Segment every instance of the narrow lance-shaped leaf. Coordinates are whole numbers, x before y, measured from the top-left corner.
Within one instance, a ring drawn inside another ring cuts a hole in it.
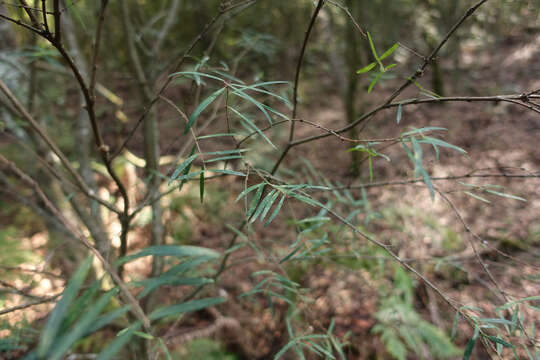
[[[182,179],[180,184],[178,188],[179,192],[182,189],[183,185],[187,182],[188,178],[187,177],[190,171],[193,162],[190,162],[186,168],[185,169],[183,173]],[[193,156],[195,152],[196,148],[196,144],[194,144],[191,150],[190,155],[191,156]]]
[[[431,131],[438,131],[438,130],[442,131],[446,131],[447,129],[442,127],[430,126],[429,127],[425,127],[405,132],[400,135],[403,137],[418,134]]]
[[[117,260],[115,263],[117,266],[134,260],[142,257],[149,256],[165,256],[188,257],[208,256],[209,257],[219,257],[219,253],[213,250],[201,247],[185,245],[182,246],[178,245],[160,245],[156,246],[153,246],[146,248],[135,254],[123,257]]]
[[[397,124],[400,124],[400,122],[402,118],[402,104],[399,104],[398,106],[396,120]]]
[[[187,312],[195,311],[222,303],[227,300],[224,298],[206,298],[204,299],[190,301],[170,306],[161,307],[155,310],[148,316],[150,320],[156,320],[167,316],[176,315]]]
[[[367,33],[368,39],[371,50],[374,57],[379,64],[380,65],[382,71],[383,67],[382,62],[381,62],[379,57],[377,54],[372,38],[370,33],[368,31]]]
[[[357,69],[357,74],[362,74],[368,72],[375,67],[377,63],[376,62],[372,62],[366,66],[358,70]]]
[[[261,214],[260,219],[261,222],[263,222],[266,216],[271,208],[273,204],[277,198],[281,193],[278,191],[277,190],[269,201],[265,208]]]
[[[116,338],[106,346],[96,359],[101,360],[108,360],[113,358],[131,339],[135,332],[141,327],[141,323],[138,321],[130,326],[128,329],[123,329],[126,331],[121,331],[121,333],[118,333]]]
[[[478,200],[482,201],[486,203],[490,203],[490,201],[478,195],[468,191],[464,191],[464,193]]]
[[[194,123],[203,111],[215,100],[224,92],[226,88],[224,87],[225,88],[221,88],[210,95],[204,100],[200,103],[191,115],[185,129],[184,134],[187,134],[193,125]]]
[[[264,191],[264,186],[260,186],[257,191],[250,204],[247,216],[249,219],[253,213],[257,208],[257,206],[262,195],[263,189]],[[260,184],[263,185],[265,184]]]
[[[277,190],[274,189],[267,194],[265,198],[261,201],[256,211],[250,220],[251,223],[255,221],[263,211],[266,208],[273,197],[274,194]]]
[[[371,82],[368,88],[368,93],[372,93],[371,92],[375,85],[382,76],[384,74],[381,72],[379,72]]]
[[[175,180],[179,177],[180,173],[190,166],[191,164],[198,155],[199,154],[194,154],[190,156],[180,164],[177,167],[171,176],[171,177],[168,184],[169,185]]]
[[[264,186],[264,183],[260,183],[251,186],[242,191],[238,196],[235,201],[236,202],[252,191],[261,187]]]
[[[275,97],[287,105],[291,105],[290,100],[280,95],[264,89],[265,88],[259,88],[259,87],[276,84],[288,84],[288,82],[280,81],[274,81],[270,82],[266,82],[245,86],[232,85],[233,89],[246,90],[251,90]]]
[[[418,140],[421,143],[426,143],[431,144],[435,146],[445,147],[450,148],[464,154],[468,153],[463,149],[459,147],[439,139],[427,136],[424,136],[422,139]]]
[[[200,187],[200,199],[201,203],[203,202],[204,194],[204,181],[205,183],[204,170],[200,175],[200,183],[199,181]]]
[[[244,177],[246,176],[246,174],[241,172],[236,171],[227,169],[208,169],[207,171],[214,173],[218,173],[228,175],[230,175]]]
[[[111,299],[119,290],[114,289],[101,296],[96,303],[90,306],[73,328],[61,338],[58,341],[53,347],[52,352],[47,357],[47,359],[58,360],[64,355],[75,342],[84,336],[86,331],[92,324]]]
[[[478,326],[476,326],[474,332],[473,337],[468,341],[462,360],[469,360],[475,345],[477,339],[479,334],[479,330]]]
[[[284,193],[280,201],[269,218],[265,223],[264,226],[266,226],[270,224],[278,214],[283,204],[286,197],[286,196]]]
[[[381,60],[385,59],[387,57],[393,53],[399,46],[398,42],[397,44],[396,42],[395,44],[383,53],[379,58]]]
[[[56,338],[61,325],[67,313],[69,307],[77,295],[91,267],[93,257],[89,256],[79,267],[69,282],[68,285],[64,291],[62,297],[53,310],[50,315],[44,330],[43,330],[38,347],[38,354],[40,358],[44,358],[48,352],[55,338]]]
[[[182,72],[176,72],[169,75],[169,77],[177,77],[187,75],[194,78],[194,80],[196,76],[200,77],[204,77],[216,80],[221,82],[225,82],[224,81],[223,79],[216,76],[200,72],[194,71],[184,71]]]
[[[266,136],[251,120],[232,107],[228,108],[232,111],[251,128],[255,131],[267,142],[273,147],[277,150],[277,148]]]
[[[513,195],[496,191],[488,189],[487,189],[484,191],[495,195],[512,199],[521,201],[526,202],[527,200],[521,197],[520,197]]]

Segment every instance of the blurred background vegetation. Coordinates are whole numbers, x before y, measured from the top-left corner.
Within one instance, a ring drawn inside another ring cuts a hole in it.
[[[129,222],[127,253],[162,244],[199,247],[225,254],[225,263],[191,256],[180,259],[170,256],[137,259],[126,264],[121,274],[148,314],[163,305],[184,304],[192,297],[221,297],[227,302],[193,309],[188,315],[157,320],[153,334],[138,331],[116,358],[145,358],[147,352],[175,359],[262,359],[283,358],[410,359],[507,358],[540,359],[539,344],[534,334],[538,322],[540,238],[540,206],[537,187],[540,168],[538,98],[526,99],[531,109],[506,102],[471,102],[424,104],[389,109],[340,135],[373,141],[359,147],[332,136],[292,148],[276,173],[269,175],[289,137],[288,117],[293,106],[293,88],[301,48],[317,2],[309,0],[206,1],[180,0],[111,0],[104,17],[96,76],[95,114],[104,141],[114,155],[172,72],[191,72],[174,78],[125,147],[111,163],[135,208],[159,192],[167,193],[159,201],[141,208]],[[83,320],[84,311],[103,301],[99,315],[123,309],[117,298],[104,302],[113,282],[101,280],[105,270],[96,262],[86,273],[80,268],[90,252],[72,242],[73,237],[30,186],[18,177],[8,162],[33,179],[62,214],[79,228],[111,263],[122,254],[123,218],[72,188],[58,173],[59,161],[7,97],[0,95],[0,150],[4,160],[0,174],[0,310],[0,359],[33,358],[55,306],[75,274],[82,276],[77,296],[56,335],[66,336]],[[301,66],[297,117],[319,126],[297,123],[296,140],[347,126],[385,100],[414,72],[474,2],[467,0],[326,0],[315,22]],[[0,1],[0,78],[51,137],[95,194],[121,209],[125,202],[95,146],[83,96],[64,57],[49,41],[5,18],[32,24],[25,6],[39,18],[44,5],[52,28],[54,1]],[[423,74],[399,99],[526,94],[537,95],[540,84],[540,0],[489,0],[459,27]],[[89,79],[102,1],[66,0],[60,2],[64,46],[85,79]],[[118,338],[118,334],[136,320],[121,312],[105,326],[72,341],[68,359],[93,358]],[[429,126],[445,128],[443,145],[425,146],[418,166],[402,147],[415,147],[415,141],[376,142]],[[468,317],[466,321],[431,288],[345,224],[334,220],[334,211],[359,231],[374,237],[429,279]],[[375,60],[367,33],[379,54],[396,44],[400,45],[384,62],[397,65],[384,73],[370,91],[376,72],[356,73]],[[235,203],[242,190],[263,182],[274,185],[275,196],[266,209],[259,205],[255,190]],[[252,98],[231,96],[241,80],[245,84],[285,81],[261,86]],[[170,183],[172,170],[203,171],[202,180]],[[179,113],[201,114],[192,128],[198,137],[196,142]],[[214,165],[229,175],[234,171],[249,175],[210,178],[209,168]],[[304,184],[316,206],[291,189],[287,185]],[[199,107],[223,85],[226,93],[205,108]],[[414,180],[426,169],[435,187]],[[275,220],[266,227],[263,220],[244,225],[255,214]],[[234,156],[210,163],[211,154]],[[239,140],[255,131],[242,145],[246,152],[238,152]],[[190,49],[180,70],[174,65]],[[195,150],[201,157],[186,163]],[[155,280],[168,274],[175,279]]]

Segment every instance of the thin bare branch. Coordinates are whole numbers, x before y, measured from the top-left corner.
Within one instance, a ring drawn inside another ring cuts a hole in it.
[[[59,44],[61,43],[61,33],[62,29],[61,24],[61,14],[62,12],[60,8],[60,0],[53,0],[53,6],[54,22],[55,26],[54,41]]]
[[[0,310],[0,315],[4,315],[15,311],[21,310],[37,305],[53,302],[59,297],[63,294],[61,293],[55,295],[45,298],[44,298],[12,307]]]
[[[298,100],[298,90],[300,73],[307,44],[315,23],[317,17],[325,2],[325,0],[319,0],[314,11],[307,29],[301,49],[299,57],[296,68],[294,83],[293,88],[293,107],[291,119],[296,119]],[[278,159],[274,165],[271,172],[273,174],[277,171],[281,163],[286,156],[290,149],[292,143],[294,139],[294,128],[295,122],[290,122],[289,136],[288,143]]]
[[[90,75],[90,80],[89,91],[93,99],[95,100],[96,72],[97,74],[97,62],[98,58],[101,39],[101,36],[103,25],[105,18],[105,13],[108,4],[108,0],[101,0],[101,6],[99,11],[98,22],[96,29],[96,33],[93,46],[94,48],[91,64]]]
[[[36,28],[33,27],[19,20],[15,19],[12,18],[2,14],[0,14],[0,19],[4,19],[8,21],[12,22],[37,34],[41,35],[42,33],[40,29]]]
[[[20,1],[22,7],[30,19],[31,22],[34,28],[42,30],[42,26],[41,25],[35,16],[35,14],[33,12],[32,7],[27,4],[26,1],[27,0],[19,0],[19,3]]]

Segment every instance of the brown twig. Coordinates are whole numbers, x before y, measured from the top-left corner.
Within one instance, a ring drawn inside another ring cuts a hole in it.
[[[35,28],[19,20],[15,19],[12,18],[2,14],[0,14],[0,19],[4,19],[8,21],[12,22],[33,32],[40,35],[42,34],[41,30],[39,28]]]
[[[296,68],[293,89],[293,106],[291,119],[296,119],[298,100],[298,91],[300,72],[302,67],[303,61],[309,38],[313,29],[316,19],[326,0],[319,0],[313,13],[309,24],[305,34]],[[294,128],[295,122],[291,121],[290,125],[288,142],[286,146],[282,152],[279,158],[274,165],[271,172],[273,174],[277,171],[281,163],[288,153],[292,146],[292,143],[294,139]]]
[[[50,31],[48,23],[46,7],[46,0],[41,0],[42,13],[42,17],[43,21],[44,30],[46,33],[50,33]]]
[[[97,63],[101,38],[102,29],[105,18],[105,12],[108,4],[108,0],[101,0],[101,5],[98,18],[98,23],[96,29],[96,33],[94,41],[94,48],[91,65],[91,69],[89,91],[93,99],[95,99],[95,87],[96,83]]]
[[[20,1],[22,7],[30,19],[31,23],[33,24],[34,28],[42,30],[40,29],[42,29],[41,25],[35,16],[32,9],[26,2],[26,0],[19,0],[19,3]]]
[[[349,8],[331,0],[327,0],[328,3],[339,8],[343,11],[344,11],[351,21],[359,33],[365,38],[367,38],[367,34],[365,32],[360,26],[350,11]]]
[[[436,98],[421,98],[408,99],[397,102],[383,103],[369,112],[363,115],[353,123],[339,129],[334,130],[330,133],[315,135],[294,141],[290,146],[295,146],[316,140],[322,139],[335,134],[340,134],[349,130],[363,121],[373,116],[382,110],[402,106],[407,106],[417,104],[449,102],[492,102],[496,103],[501,102],[508,102],[525,107],[535,112],[540,113],[540,110],[530,103],[523,102],[523,94],[511,94],[509,95],[479,96],[481,97],[465,96],[444,97]]]
[[[54,19],[55,29],[54,38],[54,42],[59,43],[57,44],[61,43],[61,17],[60,0],[53,0],[53,7]]]
[[[469,237],[468,239],[471,247],[473,251],[475,257],[490,280],[500,294],[505,303],[507,300],[506,294],[497,281],[491,272],[483,261],[478,251],[474,242]],[[437,192],[449,205],[462,225],[464,226],[465,230],[475,238],[480,240],[482,244],[481,238],[474,232],[472,230],[465,221],[457,208],[453,202],[441,191],[435,187],[434,188]]]
[[[55,295],[37,300],[19,305],[12,307],[4,309],[0,309],[0,315],[4,315],[12,312],[28,308],[33,306],[51,302],[55,301],[56,299],[62,295],[62,293],[60,293]]]

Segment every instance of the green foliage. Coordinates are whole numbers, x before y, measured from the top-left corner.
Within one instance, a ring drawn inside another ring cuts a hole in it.
[[[239,360],[239,358],[233,354],[226,351],[221,343],[210,339],[203,338],[201,339],[193,340],[181,349],[176,351],[172,354],[179,360],[189,360],[195,358],[209,360]]]
[[[384,294],[375,316],[377,323],[372,330],[374,334],[379,334],[388,351],[395,359],[406,360],[409,353],[413,353],[419,357],[424,357],[427,353],[434,358],[439,359],[453,358],[461,352],[443,331],[423,319],[413,307],[413,297],[414,285],[408,274],[402,268],[394,266],[394,280],[392,288],[388,293]]]

